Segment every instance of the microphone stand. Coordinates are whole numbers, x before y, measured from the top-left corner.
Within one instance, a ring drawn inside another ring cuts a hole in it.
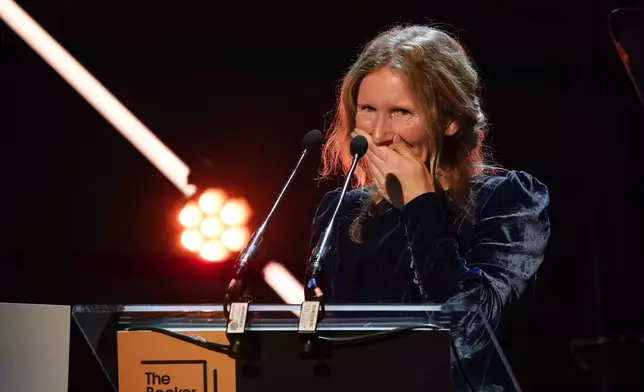
[[[244,283],[244,276],[247,272],[249,263],[254,259],[261,244],[269,221],[298,171],[308,152],[321,143],[323,136],[319,130],[311,130],[303,137],[303,150],[295,167],[282,189],[269,213],[261,225],[253,234],[248,243],[240,253],[236,261],[234,277],[227,286],[224,299],[223,308],[227,323],[226,334],[230,344],[228,355],[233,358],[238,358],[242,352],[242,341],[248,324],[249,306],[252,301],[252,296],[248,287]]]
[[[327,351],[315,343],[320,339],[316,339],[318,323],[322,321],[325,313],[324,300],[324,295],[317,282],[319,276],[322,269],[322,264],[330,249],[330,241],[332,232],[336,218],[354,172],[357,166],[359,159],[365,154],[368,147],[366,139],[362,136],[357,136],[352,139],[350,148],[353,160],[346,177],[337,203],[334,211],[327,225],[311,255],[309,262],[309,277],[305,289],[305,297],[305,301],[301,304],[299,321],[298,326],[298,332],[304,345],[304,355],[310,358],[314,353],[323,354]],[[306,300],[309,296],[312,300]]]
[[[237,259],[235,267],[235,274],[233,278],[229,283],[225,295],[224,308],[224,312],[227,318],[229,317],[228,305],[235,300],[241,299],[243,302],[246,298],[249,302],[252,298],[247,287],[245,287],[242,277],[248,269],[248,265],[255,256],[263,240],[263,236],[269,221],[276,209],[286,191],[296,174],[308,151],[306,148],[302,153],[295,167],[287,181],[283,187],[276,201],[265,219],[258,229],[254,232],[245,248],[241,251]]]
[[[243,278],[247,271],[249,262],[254,258],[263,240],[263,236],[268,222],[273,214],[304,159],[307,153],[306,148],[302,153],[294,169],[286,183],[283,187],[277,199],[269,213],[262,224],[253,234],[248,244],[239,254],[235,269],[235,275],[228,285],[223,306],[227,324],[226,334],[230,344],[228,355],[233,358],[239,357],[242,352],[242,342],[244,333],[248,324],[249,314],[248,310],[249,306],[252,301],[252,297],[248,285],[245,285]]]
[[[331,218],[312,253],[310,260],[310,277],[306,284],[306,288],[312,295],[313,299],[322,301],[323,293],[317,283],[317,279],[322,269],[322,263],[329,251],[331,235],[337,214],[338,213],[343,199],[348,187],[351,178],[359,160],[359,156],[356,154],[349,170],[339,197],[339,199]]]

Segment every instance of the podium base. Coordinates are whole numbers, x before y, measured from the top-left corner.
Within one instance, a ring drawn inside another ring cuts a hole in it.
[[[358,388],[365,390],[394,390],[402,388],[407,392],[423,391],[452,392],[452,368],[450,358],[450,336],[447,330],[433,331],[416,331],[389,339],[353,347],[333,349],[327,359],[302,359],[300,343],[297,335],[289,331],[249,332],[256,335],[258,357],[254,360],[235,359],[154,332],[136,331],[118,331],[119,371],[119,392],[162,391],[254,392],[267,390],[324,392],[331,390],[341,392],[353,392]],[[226,336],[224,331],[191,331],[186,333],[199,336],[211,342],[226,343]],[[418,347],[432,347],[431,352],[418,352]],[[332,336],[343,336],[341,332],[335,332]]]

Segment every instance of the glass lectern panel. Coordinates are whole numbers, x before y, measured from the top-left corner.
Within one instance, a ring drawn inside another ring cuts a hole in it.
[[[447,336],[451,336],[451,359],[454,391],[521,391],[487,321],[475,306],[459,304],[406,305],[356,305],[326,305],[324,315],[317,327],[317,334],[321,337],[371,334],[390,331],[421,331],[425,333],[441,332]],[[72,311],[73,319],[81,331],[113,389],[118,391],[117,332],[133,330],[150,330],[177,335],[191,336],[196,331],[207,332],[226,331],[226,320],[222,305],[76,305]],[[300,305],[286,305],[250,304],[248,311],[249,317],[247,332],[255,332],[263,339],[276,332],[298,334],[298,318]],[[422,347],[420,342],[405,358],[412,361],[422,361],[425,354],[432,352],[432,347]]]

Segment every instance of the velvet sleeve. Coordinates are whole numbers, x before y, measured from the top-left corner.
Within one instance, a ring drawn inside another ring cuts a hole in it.
[[[316,245],[325,228],[330,220],[340,194],[339,188],[325,194],[318,205],[311,226],[311,231],[308,249],[306,270],[304,278],[304,282],[305,288],[309,278],[308,274],[308,258]],[[305,289],[306,299],[310,299],[311,293]],[[337,244],[332,243],[332,250],[329,252],[332,253],[333,248],[337,248]],[[333,240],[337,240],[337,236],[331,239]],[[325,265],[325,269],[330,268]]]
[[[319,204],[316,210],[311,226],[311,232],[309,246],[309,251],[312,251],[329,221],[337,202],[340,192],[336,189],[325,194]]]
[[[550,233],[550,224],[546,209],[549,202],[549,194],[545,186],[527,173],[511,171],[504,177],[495,177],[494,183],[486,184],[476,196],[474,215],[472,242],[466,246],[466,250],[459,249],[452,222],[448,222],[437,194],[426,193],[410,201],[403,209],[402,219],[406,232],[417,282],[425,301],[433,303],[461,303],[476,304],[495,330],[498,325],[503,311],[518,298],[541,264]],[[471,313],[460,322],[460,337],[467,341],[468,346],[485,344],[485,330],[480,318]]]

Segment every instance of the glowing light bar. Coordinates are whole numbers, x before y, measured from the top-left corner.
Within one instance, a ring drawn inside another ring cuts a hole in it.
[[[145,156],[152,164],[186,196],[191,196],[196,191],[195,187],[187,183],[189,168],[143,124],[58,43],[21,8],[13,0],[0,0],[0,17],[11,28],[111,124]]]
[[[264,278],[266,282],[282,299],[287,304],[301,304],[304,300],[304,289],[302,284],[294,278],[292,274],[281,264],[272,260],[271,262],[267,263],[263,270]]]

